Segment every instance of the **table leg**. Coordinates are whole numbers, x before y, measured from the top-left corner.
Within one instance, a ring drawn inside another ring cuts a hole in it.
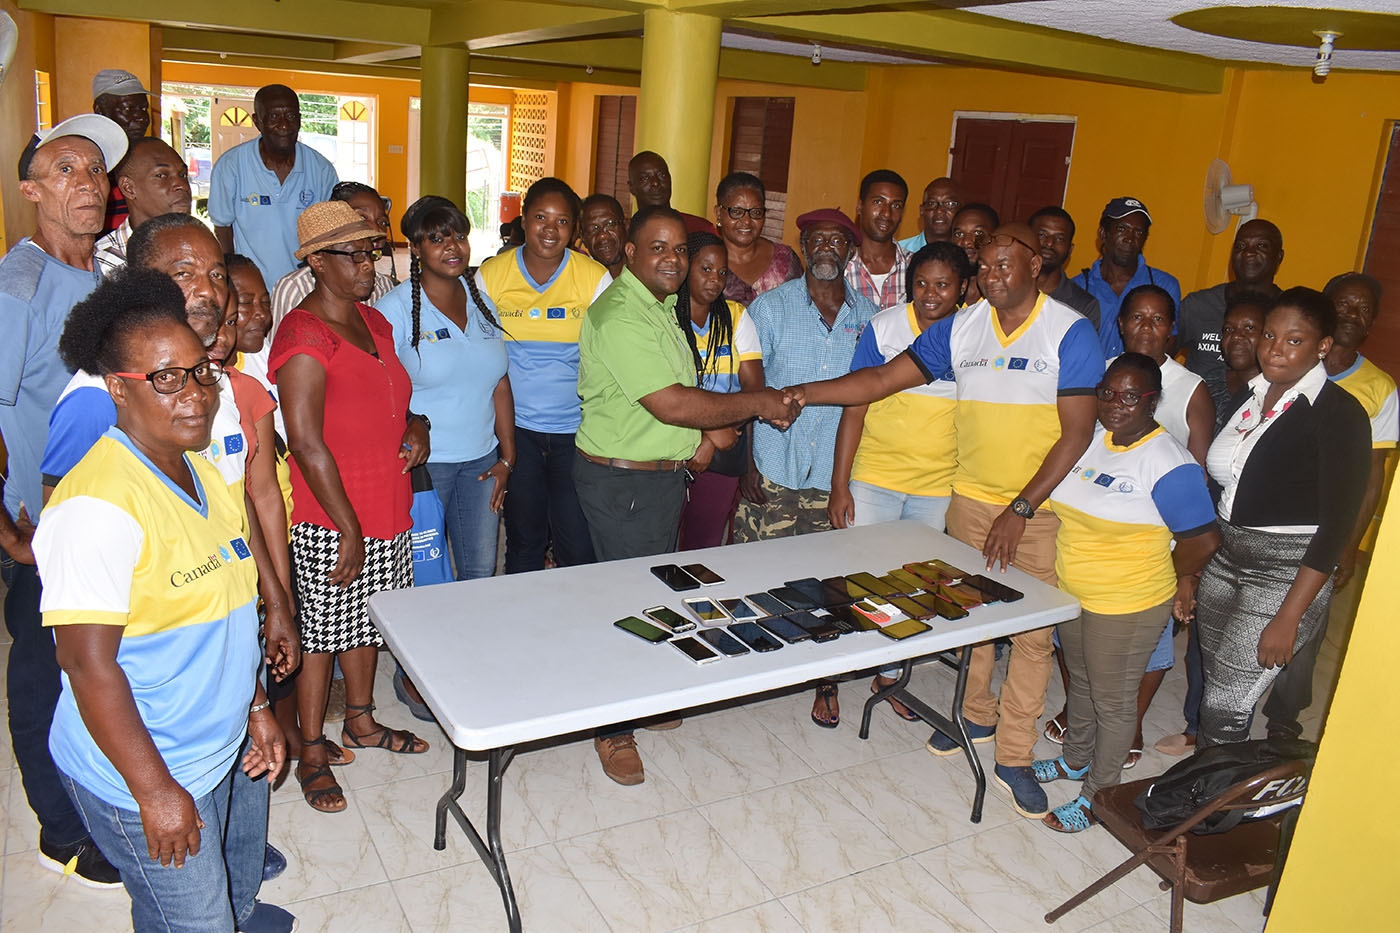
[[[509,875],[500,834],[500,817],[504,771],[513,758],[514,750],[510,748],[497,748],[489,752],[487,816],[487,835],[484,841],[457,801],[465,790],[467,755],[463,749],[454,749],[454,772],[452,784],[437,804],[434,841],[434,849],[443,850],[446,844],[446,816],[451,813],[500,888],[511,933],[521,933],[521,918]]]

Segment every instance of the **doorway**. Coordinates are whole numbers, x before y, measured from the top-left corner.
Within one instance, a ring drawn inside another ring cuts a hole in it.
[[[1384,294],[1392,304],[1400,293],[1400,121],[1392,121],[1385,139],[1382,155],[1385,165],[1375,207],[1362,270],[1381,283]],[[1365,356],[1393,377],[1400,380],[1400,319],[1393,313],[1378,315],[1364,347]]]
[[[598,110],[594,160],[594,192],[609,195],[617,199],[623,208],[624,215],[629,215],[631,206],[627,172],[628,164],[635,153],[636,95],[600,95],[597,99]]]
[[[788,190],[795,102],[792,97],[742,97],[734,99],[728,170],[749,172],[760,178],[766,190],[765,217],[761,235],[777,243],[782,240]]]
[[[1075,128],[1074,117],[1031,117],[1015,115],[957,113],[955,117],[953,146],[950,150],[949,174],[962,185],[966,202],[982,202],[994,207],[1003,222],[1022,221],[1043,206],[1062,206],[1066,190]]]

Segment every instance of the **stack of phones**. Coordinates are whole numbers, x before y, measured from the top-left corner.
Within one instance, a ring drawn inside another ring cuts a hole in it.
[[[650,568],[650,572],[674,591],[680,592],[697,589],[702,586],[716,585],[724,582],[724,578],[700,563],[695,563],[681,566],[674,564],[659,565]]]

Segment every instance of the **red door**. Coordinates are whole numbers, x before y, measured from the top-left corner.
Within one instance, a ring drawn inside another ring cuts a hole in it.
[[[956,125],[951,175],[962,184],[966,201],[978,201],[992,205],[1003,221],[1026,220],[1035,210],[1048,205],[1062,206],[1074,133],[1074,123],[958,118]]]

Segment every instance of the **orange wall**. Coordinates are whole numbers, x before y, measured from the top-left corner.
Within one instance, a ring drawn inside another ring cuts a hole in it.
[[[53,30],[55,59],[63,64],[52,73],[53,114],[55,122],[80,113],[92,112],[91,81],[100,69],[121,68],[136,74],[149,89],[152,78],[152,28],[148,23],[113,20],[101,20],[59,16],[54,18]]]
[[[15,55],[0,91],[0,226],[0,250],[6,249],[31,231],[33,226],[33,208],[19,193],[14,168],[22,151],[34,133],[36,115],[34,69],[53,62],[51,16],[21,12],[11,0],[0,0],[0,10],[12,17],[18,26],[19,38]]]

